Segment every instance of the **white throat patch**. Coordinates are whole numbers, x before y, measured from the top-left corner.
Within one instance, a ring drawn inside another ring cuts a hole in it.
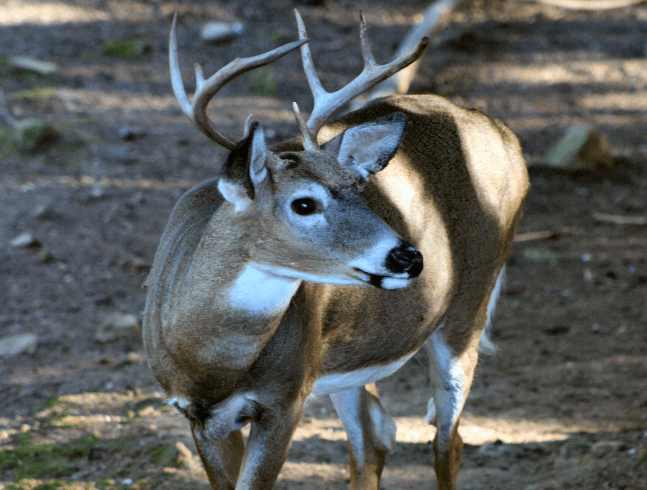
[[[299,287],[301,280],[292,278],[283,277],[263,271],[251,264],[247,264],[237,278],[229,292],[229,298],[233,307],[238,310],[242,310],[257,314],[270,315],[279,314],[287,309],[290,301]]]

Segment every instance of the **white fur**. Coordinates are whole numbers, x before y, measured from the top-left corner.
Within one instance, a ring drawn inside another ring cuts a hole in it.
[[[407,278],[400,278],[386,277],[382,279],[381,286],[383,289],[390,290],[395,290],[404,288],[408,286],[411,280]]]
[[[486,316],[487,316],[487,321],[481,336],[479,347],[479,353],[486,354],[491,354],[497,351],[497,348],[491,340],[490,337],[492,325],[492,321],[500,295],[502,291],[505,282],[506,270],[504,265],[498,276],[494,287],[489,299]]]
[[[291,299],[296,292],[301,281],[297,279],[269,273],[260,269],[254,264],[247,264],[229,291],[229,298],[233,308],[259,314],[268,314],[272,315],[279,314],[287,308]]]
[[[223,178],[221,178],[218,183],[218,190],[226,200],[235,206],[235,213],[238,213],[246,209],[253,201],[248,196],[244,188]]]
[[[365,463],[365,444],[374,444],[384,451],[391,453],[396,449],[396,425],[377,399],[364,393],[364,387],[359,388],[329,395],[342,422],[352,448],[354,458],[360,467]],[[363,415],[362,397],[366,395],[367,411],[370,421],[366,420]],[[372,437],[366,442],[366,429],[370,429]],[[371,425],[366,426],[367,422]]]
[[[369,397],[369,412],[373,425],[374,433],[377,438],[376,443],[381,443],[381,449],[393,453],[396,448],[396,443],[397,427],[395,423],[378,401],[375,398]]]
[[[392,374],[405,364],[415,353],[415,351],[389,364],[373,366],[346,373],[337,373],[325,375],[317,379],[314,385],[313,392],[314,396],[328,395],[360,387],[377,381]]]
[[[179,397],[174,397],[165,401],[165,403],[176,408],[185,408],[189,406],[190,404],[189,400]]]
[[[442,325],[432,335],[425,344],[428,352],[430,363],[430,375],[434,394],[433,399],[435,410],[428,410],[427,421],[431,424],[435,418],[439,437],[439,444],[441,448],[447,442],[463,408],[464,402],[464,373],[458,361],[455,360],[450,349],[442,335]]]

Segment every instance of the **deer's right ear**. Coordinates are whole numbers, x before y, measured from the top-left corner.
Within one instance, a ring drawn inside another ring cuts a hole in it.
[[[266,146],[263,129],[258,122],[254,122],[249,128],[249,136],[238,145],[230,154],[225,165],[223,173],[218,185],[218,189],[226,200],[235,205],[235,212],[244,211],[252,202],[256,195],[256,189],[267,179],[268,171],[265,165],[268,150]]]
[[[369,175],[378,172],[384,168],[395,154],[403,138],[407,122],[407,117],[403,113],[397,112],[370,122],[350,127],[341,134],[322,146],[322,148],[336,157],[340,164],[354,171],[363,179],[367,179]]]

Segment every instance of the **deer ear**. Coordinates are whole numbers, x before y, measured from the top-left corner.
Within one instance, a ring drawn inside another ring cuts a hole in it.
[[[337,159],[341,164],[358,173],[364,179],[384,168],[395,154],[401,142],[406,128],[407,120],[405,115],[399,112],[376,120],[349,128],[342,134],[340,142],[333,140],[323,147],[329,151],[335,151],[338,146]]]
[[[238,145],[230,154],[225,164],[223,174],[218,185],[219,190],[225,199],[235,205],[235,212],[241,212],[250,205],[256,196],[256,190],[267,177],[268,173],[265,163],[268,151],[265,142],[263,129],[258,122],[253,122],[249,130],[249,136]]]

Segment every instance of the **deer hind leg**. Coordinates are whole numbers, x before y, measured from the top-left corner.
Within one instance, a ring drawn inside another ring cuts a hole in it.
[[[460,465],[463,446],[463,441],[458,432],[459,419],[467,396],[470,389],[478,355],[477,345],[470,345],[461,353],[453,353],[448,345],[442,327],[435,331],[425,344],[430,363],[430,374],[433,397],[429,404],[428,409],[427,421],[438,428],[433,443],[435,458],[435,469],[439,490],[454,490],[456,486],[456,478]]]
[[[387,454],[395,451],[396,435],[396,428],[395,424],[380,403],[375,385],[371,384],[366,386],[329,395],[341,420],[348,437],[350,453],[351,489],[356,490],[377,490]]]

